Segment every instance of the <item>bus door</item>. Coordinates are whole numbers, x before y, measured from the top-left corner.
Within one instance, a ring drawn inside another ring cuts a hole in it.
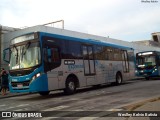
[[[129,71],[129,63],[127,51],[123,51],[122,55],[123,61],[122,62],[123,68],[123,72],[128,73]]]
[[[60,87],[59,82],[60,81],[61,81],[63,73],[62,70],[62,68],[58,66],[62,65],[61,64],[60,54],[60,50],[59,47],[54,45],[54,41],[53,43],[50,39],[50,41],[46,41],[44,45],[43,51],[44,53],[44,72],[47,73],[48,80],[48,84],[49,90],[58,89]]]
[[[84,75],[86,76],[87,80],[87,85],[90,85],[95,84],[95,62],[93,52],[93,46],[87,45],[83,45],[82,48],[83,56],[84,70]]]

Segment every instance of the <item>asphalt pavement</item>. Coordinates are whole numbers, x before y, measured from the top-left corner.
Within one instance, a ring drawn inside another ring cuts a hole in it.
[[[5,95],[2,95],[2,93],[0,93],[0,99],[12,97],[18,96],[27,95],[31,93],[10,93],[8,90]]]
[[[123,108],[128,111],[132,111],[131,114],[132,115],[128,117],[127,120],[160,120],[160,97],[154,97],[156,98],[152,98],[137,102],[138,103],[131,104],[127,106],[124,106]]]
[[[123,119],[121,120],[160,120],[160,97],[154,97],[156,98],[152,98],[144,100],[129,104],[120,108],[123,112],[122,113],[123,113],[123,117],[118,116],[119,120]],[[12,97],[26,95],[31,93],[11,93],[8,91],[7,90],[7,94],[2,96],[0,93],[0,99]],[[117,117],[112,118],[114,119],[110,119],[112,120],[116,119],[117,120]],[[120,111],[118,112],[121,113]],[[125,113],[126,110],[126,115]],[[116,110],[115,112],[117,112]]]

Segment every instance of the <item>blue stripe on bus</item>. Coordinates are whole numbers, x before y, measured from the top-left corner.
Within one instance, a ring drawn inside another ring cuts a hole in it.
[[[87,39],[78,38],[67,36],[61,35],[49,33],[40,32],[40,38],[43,36],[53,37],[62,39],[67,40],[77,41],[80,42],[84,42],[88,43],[101,45],[114,47],[117,48],[125,49],[129,50],[130,49],[134,49],[132,48],[127,47],[114,44],[110,43],[107,43],[107,41],[105,42],[96,40],[98,41],[95,40],[89,39]]]

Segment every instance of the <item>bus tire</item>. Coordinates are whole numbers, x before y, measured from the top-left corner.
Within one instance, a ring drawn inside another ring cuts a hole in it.
[[[122,80],[122,76],[120,72],[119,71],[116,75],[116,85],[122,84],[123,78]]]
[[[41,94],[39,95],[44,96],[49,95],[50,91],[43,91],[38,93]]]
[[[70,78],[67,78],[66,84],[66,88],[64,89],[64,93],[68,95],[73,94],[75,93],[76,89],[76,84],[73,77],[68,77]]]

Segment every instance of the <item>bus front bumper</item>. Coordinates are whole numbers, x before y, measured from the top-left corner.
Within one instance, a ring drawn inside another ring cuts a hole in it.
[[[29,79],[31,80],[23,80],[27,78],[23,77],[21,77],[17,78],[19,77],[14,77],[10,78],[11,80],[11,82],[9,84],[9,89],[11,93],[17,93],[30,92],[32,93],[33,92],[48,91],[48,87],[47,76],[44,74],[38,77],[33,80]],[[13,82],[12,80],[14,80],[17,79],[17,82]]]
[[[141,77],[154,77],[159,76],[159,75],[158,71],[155,71],[151,70],[149,71],[142,71],[144,72],[140,71],[137,71],[135,72],[136,76]]]

